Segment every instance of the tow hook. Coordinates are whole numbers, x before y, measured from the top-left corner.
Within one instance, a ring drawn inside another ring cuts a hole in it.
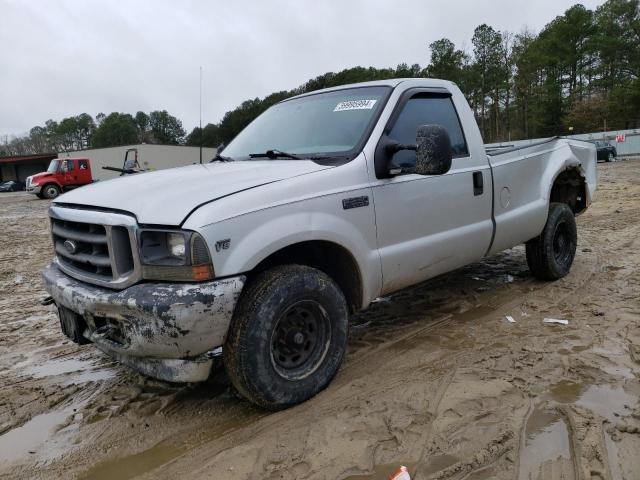
[[[93,336],[99,338],[108,339],[108,335],[109,336],[115,332],[116,332],[116,328],[112,325],[104,325],[97,329],[93,334]]]
[[[45,297],[40,300],[40,304],[43,306],[47,306],[52,304],[55,303],[53,298],[52,296],[49,296]]]

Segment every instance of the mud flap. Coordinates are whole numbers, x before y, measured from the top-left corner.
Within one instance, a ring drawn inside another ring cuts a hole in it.
[[[58,306],[58,312],[61,328],[63,333],[74,342],[80,345],[91,343],[88,339],[85,338],[82,334],[86,326],[84,319],[79,315],[72,311],[62,306]]]

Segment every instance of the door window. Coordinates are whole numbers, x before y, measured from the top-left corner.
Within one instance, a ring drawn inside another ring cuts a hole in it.
[[[73,160],[65,160],[64,170],[62,171],[66,172],[70,172],[73,171],[74,167],[74,163]]]
[[[428,124],[439,124],[446,129],[451,139],[453,158],[465,157],[469,155],[465,137],[457,113],[450,97],[441,95],[426,94],[419,94],[409,99],[404,106],[389,134],[389,138],[402,144],[415,144],[418,126]],[[410,168],[415,166],[415,151],[405,150],[396,153],[391,163],[396,167]]]
[[[79,169],[82,170],[86,170],[87,168],[87,161],[85,160],[80,160],[79,163]]]

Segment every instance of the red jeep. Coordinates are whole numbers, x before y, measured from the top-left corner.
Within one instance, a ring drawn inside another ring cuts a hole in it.
[[[90,158],[66,158],[62,159],[58,158],[52,160],[46,172],[38,173],[27,178],[26,183],[26,191],[36,194],[40,198],[44,198],[51,199],[56,197],[64,191],[84,185],[92,183],[92,178],[90,162]]]

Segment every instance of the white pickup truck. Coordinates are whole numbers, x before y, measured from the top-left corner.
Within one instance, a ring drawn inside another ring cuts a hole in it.
[[[232,383],[243,396],[265,408],[278,409],[302,402],[326,387],[337,372],[345,354],[350,314],[367,307],[374,299],[460,267],[524,242],[530,271],[539,279],[554,280],[567,275],[573,262],[577,240],[575,217],[589,207],[596,188],[596,149],[591,143],[553,138],[525,148],[486,152],[472,112],[460,90],[451,82],[428,79],[396,79],[331,88],[294,97],[273,106],[252,122],[211,163],[142,174],[95,184],[60,196],[49,207],[55,259],[43,272],[45,285],[57,306],[63,332],[78,343],[92,342],[106,353],[148,375],[173,382],[202,382],[209,376],[215,356],[221,356]]]

